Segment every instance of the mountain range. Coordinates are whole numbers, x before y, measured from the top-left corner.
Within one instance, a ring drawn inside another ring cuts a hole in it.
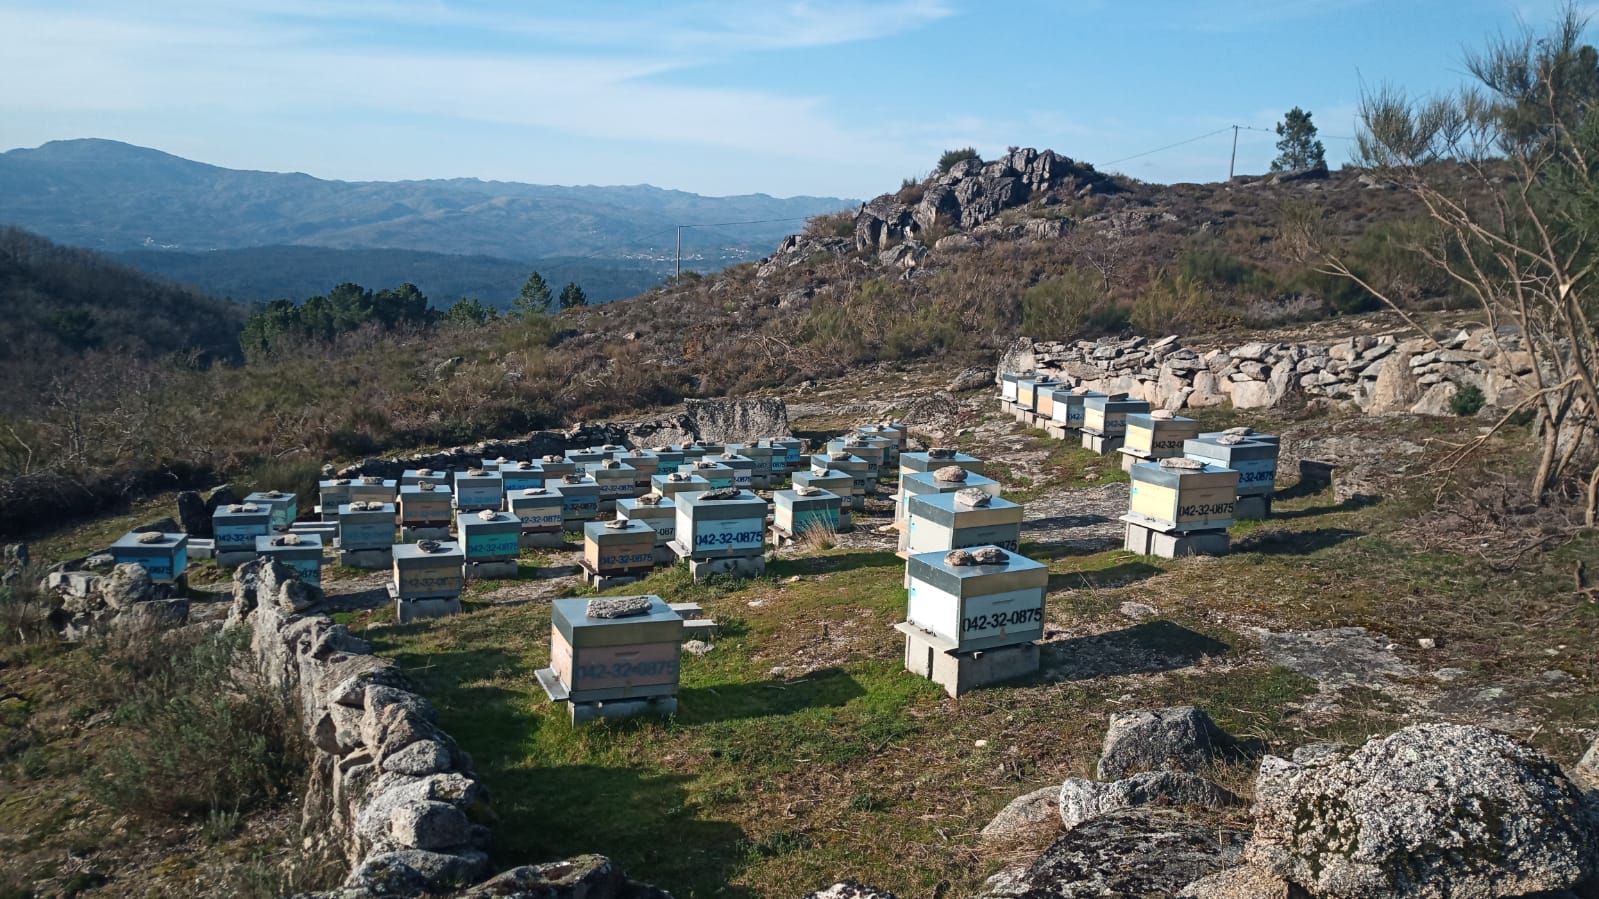
[[[366,253],[352,258],[385,281],[404,280],[408,268],[458,269],[435,301],[446,302],[466,283],[503,283],[503,276],[484,277],[486,271],[531,270],[542,264],[569,269],[621,269],[626,273],[603,278],[623,283],[630,294],[654,282],[673,265],[678,226],[683,225],[685,267],[711,270],[766,255],[784,235],[800,230],[806,218],[856,205],[856,201],[829,197],[774,198],[763,194],[711,197],[648,186],[556,186],[468,179],[379,182],[326,181],[306,174],[233,170],[111,140],[76,138],[0,153],[0,223],[22,227],[58,242],[124,255],[123,261],[164,275],[181,277],[206,290],[245,299],[304,295],[291,270],[308,254],[266,252],[266,248],[309,247]],[[438,254],[445,259],[371,256],[378,249]],[[200,254],[197,259],[162,259],[157,253]],[[211,254],[251,250],[243,259]],[[245,264],[257,270],[241,281],[238,270]],[[285,280],[269,275],[274,266],[291,276]],[[319,266],[338,259],[315,253]],[[600,289],[595,298],[608,299],[613,291]],[[499,304],[509,296],[483,296]]]

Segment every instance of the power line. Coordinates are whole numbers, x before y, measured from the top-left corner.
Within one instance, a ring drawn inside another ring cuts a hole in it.
[[[1171,149],[1191,143],[1232,130],[1235,126],[1230,125],[1201,135],[1164,146],[1100,164],[1105,167]]]

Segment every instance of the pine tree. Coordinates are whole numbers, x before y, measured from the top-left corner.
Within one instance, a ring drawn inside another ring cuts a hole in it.
[[[559,296],[560,309],[564,310],[586,306],[587,298],[585,292],[574,282],[569,282],[562,290]]]
[[[1317,130],[1311,119],[1311,113],[1302,110],[1296,106],[1287,113],[1284,120],[1276,125],[1276,132],[1281,139],[1276,144],[1280,154],[1271,164],[1271,172],[1279,172],[1325,165],[1324,147],[1317,137]]]
[[[513,303],[515,312],[524,317],[548,313],[552,296],[551,288],[538,272],[533,271]]]

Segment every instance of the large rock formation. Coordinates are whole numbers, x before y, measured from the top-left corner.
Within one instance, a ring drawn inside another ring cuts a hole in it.
[[[1433,898],[1514,896],[1572,888],[1595,874],[1599,835],[1577,789],[1550,760],[1506,737],[1472,726],[1434,724],[1414,726],[1370,743],[1345,757],[1324,747],[1286,759],[1267,757],[1262,764],[1256,790],[1256,828],[1246,853],[1251,862],[1326,899],[1352,899],[1375,896]]]
[[[996,218],[1000,213],[1040,197],[1057,201],[1094,194],[1113,194],[1121,189],[1110,177],[1098,172],[1088,163],[1078,162],[1049,150],[1017,149],[988,164],[969,159],[957,163],[922,186],[919,196],[884,194],[866,203],[857,214],[855,225],[856,250],[884,251],[933,228],[935,224],[965,231]]]

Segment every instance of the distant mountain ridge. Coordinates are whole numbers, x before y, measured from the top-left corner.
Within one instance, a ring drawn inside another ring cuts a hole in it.
[[[702,266],[720,266],[763,256],[786,234],[799,230],[805,218],[859,204],[854,200],[820,197],[775,198],[763,194],[711,197],[648,186],[554,186],[470,179],[382,182],[336,182],[304,174],[232,170],[109,139],[74,139],[0,153],[0,224],[16,225],[64,243],[105,251],[164,249],[193,252],[287,245],[353,249],[402,249],[523,261],[567,257],[671,259],[677,225],[713,226],[685,229],[684,255],[703,257]]]

